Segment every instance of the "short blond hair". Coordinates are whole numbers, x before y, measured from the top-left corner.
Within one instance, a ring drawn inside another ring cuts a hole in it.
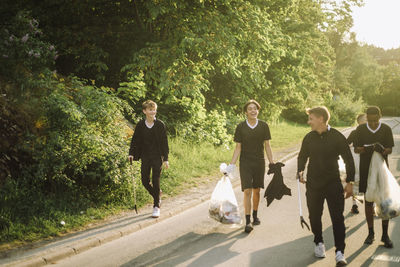
[[[246,103],[243,107],[243,112],[246,112],[247,111],[247,107],[251,104],[257,105],[256,106],[259,111],[261,108],[260,104],[256,101],[256,100],[252,99],[247,102]]]
[[[315,107],[306,109],[306,112],[308,115],[313,114],[319,117],[323,117],[324,122],[327,123],[329,122],[330,118],[330,114],[328,110],[325,106],[319,106]]]
[[[146,100],[146,101],[142,103],[142,107],[144,111],[145,109],[149,108],[156,108],[157,110],[157,105],[154,101],[150,100]]]

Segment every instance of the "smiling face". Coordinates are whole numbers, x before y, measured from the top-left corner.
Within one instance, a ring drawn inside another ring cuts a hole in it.
[[[147,119],[153,119],[153,121],[155,117],[157,112],[157,108],[155,107],[148,107],[145,109],[143,109],[143,113],[145,114]]]
[[[318,116],[312,113],[310,113],[308,117],[308,122],[307,122],[310,126],[312,131],[317,131],[317,130],[322,128],[326,125],[326,121],[325,123],[323,116]]]
[[[377,114],[368,114],[367,117],[368,125],[372,130],[376,130],[378,128],[379,124],[380,116]]]
[[[254,104],[252,103],[247,106],[246,111],[245,113],[248,120],[253,120],[257,119],[259,112],[258,107]]]

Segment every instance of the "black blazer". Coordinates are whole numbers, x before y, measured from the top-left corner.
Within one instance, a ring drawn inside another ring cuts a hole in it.
[[[144,127],[147,127],[143,118],[136,126],[132,138],[129,151],[129,155],[133,155],[133,160],[138,161],[142,156],[144,148],[143,146],[144,142],[143,141]],[[167,137],[165,124],[160,120],[156,119],[154,122],[155,131],[157,147],[158,147],[158,151],[163,159],[163,161],[168,161],[168,156],[169,152],[168,141]]]

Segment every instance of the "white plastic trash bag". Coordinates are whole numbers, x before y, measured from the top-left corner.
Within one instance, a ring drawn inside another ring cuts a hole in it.
[[[366,201],[373,202],[377,203],[376,204],[377,215],[383,219],[388,219],[393,218],[400,215],[400,187],[393,175],[388,168],[381,154],[377,152],[374,152],[371,160],[368,179],[367,190],[365,196]]]
[[[229,224],[237,224],[241,223],[241,219],[240,215],[237,201],[229,177],[225,174],[218,182],[211,196],[209,207],[209,213],[210,217],[222,223]]]

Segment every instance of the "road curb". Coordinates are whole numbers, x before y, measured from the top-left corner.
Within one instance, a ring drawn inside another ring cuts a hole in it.
[[[80,253],[90,249],[107,243],[122,237],[133,233],[157,223],[163,221],[209,200],[209,197],[204,196],[186,203],[185,205],[179,206],[164,213],[162,217],[136,224],[122,227],[117,230],[108,231],[91,237],[85,238],[63,247],[49,249],[36,255],[12,262],[3,265],[9,267],[14,266],[39,267],[56,263],[56,262],[66,258]],[[277,160],[284,163],[296,156],[300,152],[297,150],[290,153]],[[240,186],[240,179],[237,178],[232,180],[232,185],[234,189]],[[347,127],[340,132],[344,132],[354,127]]]

